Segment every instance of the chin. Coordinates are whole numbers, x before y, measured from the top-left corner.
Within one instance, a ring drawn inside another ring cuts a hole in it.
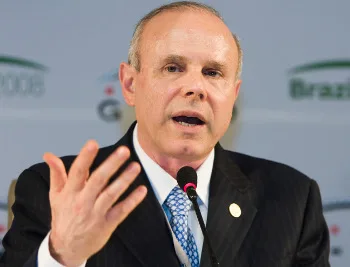
[[[193,161],[194,160],[198,160],[204,157],[209,153],[211,149],[208,147],[203,145],[203,142],[189,141],[185,141],[181,140],[183,141],[175,142],[167,147],[167,151],[173,156],[177,158],[179,158]]]

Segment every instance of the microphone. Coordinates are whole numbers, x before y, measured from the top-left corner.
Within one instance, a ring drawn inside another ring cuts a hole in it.
[[[197,173],[193,168],[188,166],[184,166],[178,171],[177,176],[177,182],[180,187],[187,195],[193,204],[197,218],[199,222],[204,238],[204,241],[207,245],[209,250],[211,261],[213,267],[219,267],[219,263],[215,255],[210,242],[206,229],[203,218],[200,212],[199,206],[197,200],[198,195],[196,191],[197,183]]]

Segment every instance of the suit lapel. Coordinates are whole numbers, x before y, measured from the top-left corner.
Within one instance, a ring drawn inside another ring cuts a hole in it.
[[[213,249],[218,259],[221,266],[228,266],[233,263],[235,257],[249,229],[257,210],[253,202],[254,189],[253,185],[248,179],[240,170],[238,166],[234,161],[230,159],[229,154],[222,149],[220,145],[216,145],[215,154],[214,166],[210,184],[208,217],[207,222],[207,228],[209,237],[212,243]],[[201,263],[201,267],[210,267],[211,265],[208,250],[206,244],[203,244]],[[241,215],[237,218],[232,216],[229,210],[229,205],[235,202],[241,209]]]
[[[143,266],[166,266],[177,267],[179,266],[179,262],[175,252],[172,238],[162,209],[148,181],[145,173],[143,172],[137,179],[133,186],[133,189],[142,184],[146,185],[148,189],[148,193],[145,199],[127,218],[117,229],[115,233],[116,235],[140,261]]]
[[[111,238],[111,242],[123,242],[129,250],[140,262],[144,266],[161,266],[178,267],[180,264],[176,255],[171,234],[169,230],[163,210],[156,197],[150,183],[143,168],[141,172],[134,182],[122,196],[119,201],[124,199],[135,189],[140,185],[145,185],[148,190],[147,196],[143,201],[118,227]],[[125,145],[129,147],[131,151],[131,155],[129,161],[125,164],[123,169],[132,161],[136,161],[140,162],[133,147],[132,140],[132,133],[136,122],[130,128],[127,133],[116,146]],[[111,181],[112,182],[119,174],[123,170],[120,170]]]

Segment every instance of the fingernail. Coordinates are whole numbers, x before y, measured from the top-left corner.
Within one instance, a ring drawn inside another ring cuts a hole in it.
[[[139,171],[139,167],[138,164],[134,163],[131,163],[128,167],[128,171],[134,173],[138,172]]]
[[[89,142],[87,145],[87,150],[92,151],[94,151],[96,147],[96,144],[93,142]]]
[[[52,153],[46,152],[43,156],[43,160],[49,164],[51,163],[50,154]]]
[[[124,147],[119,147],[116,152],[117,156],[120,157],[125,157],[127,155],[128,149]]]
[[[147,194],[147,188],[144,186],[142,186],[138,188],[139,193],[145,194],[146,192]]]

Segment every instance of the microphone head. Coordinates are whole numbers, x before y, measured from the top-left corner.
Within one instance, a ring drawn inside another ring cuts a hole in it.
[[[178,171],[176,179],[177,179],[178,184],[183,191],[186,192],[189,187],[193,187],[195,190],[197,186],[197,174],[195,170],[191,167],[187,166],[184,166]]]

